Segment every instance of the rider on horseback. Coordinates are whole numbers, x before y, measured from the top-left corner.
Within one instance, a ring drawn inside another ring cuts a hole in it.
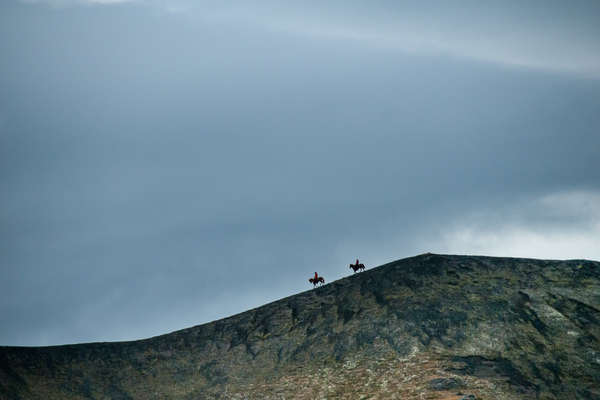
[[[323,277],[319,277],[316,271],[314,277],[315,278],[310,278],[309,281],[311,283],[315,286],[320,283],[320,284],[324,284],[325,282]]]
[[[350,264],[349,266],[355,273],[359,270],[364,270],[365,268],[364,264],[361,263],[360,264],[358,259],[356,259],[356,263],[354,264]]]

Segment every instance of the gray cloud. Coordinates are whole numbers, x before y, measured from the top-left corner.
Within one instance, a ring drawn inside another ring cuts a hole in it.
[[[90,5],[114,5],[124,3],[140,2],[144,2],[144,0],[19,0],[22,2],[28,4],[48,4],[54,6],[67,6]]]
[[[135,1],[161,11],[197,21],[210,21],[237,25],[254,24],[277,33],[288,33],[311,37],[316,39],[349,41],[411,53],[440,54],[499,64],[509,67],[530,68],[553,72],[572,73],[596,79],[600,78],[600,59],[597,38],[600,33],[597,22],[600,15],[600,7],[595,1],[577,1],[569,7],[558,1],[538,2],[505,2],[502,6],[474,1],[463,3],[461,7],[441,1],[424,5],[419,3],[386,1],[367,2],[357,1],[331,1],[326,3],[311,1],[283,5],[275,1],[256,2],[238,1],[221,2],[186,0],[22,0],[28,2],[61,5],[111,5]]]
[[[556,245],[550,257],[594,256],[596,209],[582,206],[597,199],[600,166],[597,159],[600,94],[598,81],[583,74],[548,73],[536,68],[514,68],[439,51],[405,51],[370,40],[302,32],[305,23],[335,31],[341,26],[356,27],[358,37],[380,25],[377,35],[391,30],[396,9],[385,2],[366,8],[360,3],[349,5],[345,17],[325,25],[308,6],[301,29],[295,27],[301,10],[287,6],[257,8],[255,16],[239,2],[228,8],[206,1],[204,15],[187,3],[168,3],[180,11],[136,5],[55,8],[11,3],[0,12],[0,52],[8,62],[0,64],[0,247],[0,344],[51,344],[97,340],[122,340],[151,336],[235,313],[308,288],[308,276],[317,269],[330,281],[350,272],[346,264],[359,256],[370,266],[427,251],[485,252],[539,256],[553,243],[571,242],[567,249]],[[553,38],[570,31],[586,50],[598,44],[588,33],[595,29],[583,19],[576,30],[571,24],[585,9],[566,13],[556,8],[533,25]],[[454,23],[467,17],[415,9],[410,16],[440,20],[430,35],[469,37]],[[508,8],[500,8],[497,25],[512,15],[514,35],[532,28]],[[482,32],[488,12],[480,9],[471,29],[473,34]],[[559,41],[552,60],[572,57]],[[506,51],[528,53],[505,39]],[[537,242],[537,250],[522,254],[528,248],[520,241]],[[422,24],[414,22],[414,37],[421,37]],[[557,28],[540,28],[553,19]],[[330,7],[323,15],[332,15],[340,8]]]

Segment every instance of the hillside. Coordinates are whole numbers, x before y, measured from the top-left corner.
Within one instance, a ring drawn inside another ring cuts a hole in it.
[[[347,399],[600,399],[600,262],[581,260],[564,261],[427,254],[396,261],[266,305],[235,316],[145,340],[113,343],[95,343],[47,347],[0,347],[0,399]]]

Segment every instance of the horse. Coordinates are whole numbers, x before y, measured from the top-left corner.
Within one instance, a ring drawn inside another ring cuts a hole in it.
[[[324,284],[325,282],[324,278],[322,277],[318,277],[317,279],[311,278],[310,277],[309,282],[313,284],[315,286],[320,283],[320,284]]]
[[[315,275],[314,278],[310,278],[309,281],[309,282],[313,284],[313,288],[314,287],[319,283],[324,285],[325,281],[323,277],[319,277],[317,273],[315,271]]]
[[[358,259],[356,264],[351,264],[350,263],[349,268],[353,269],[354,273],[355,273],[360,270],[361,271],[365,270],[365,268],[364,264],[360,263],[358,263]]]

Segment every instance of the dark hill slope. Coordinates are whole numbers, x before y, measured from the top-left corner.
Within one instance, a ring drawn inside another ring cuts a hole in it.
[[[559,261],[427,254],[393,262],[225,319],[145,340],[116,343],[97,343],[38,348],[0,347],[0,399],[208,399],[215,398],[254,399],[379,398],[468,399],[470,394],[480,399],[600,399],[600,263],[581,260]]]

